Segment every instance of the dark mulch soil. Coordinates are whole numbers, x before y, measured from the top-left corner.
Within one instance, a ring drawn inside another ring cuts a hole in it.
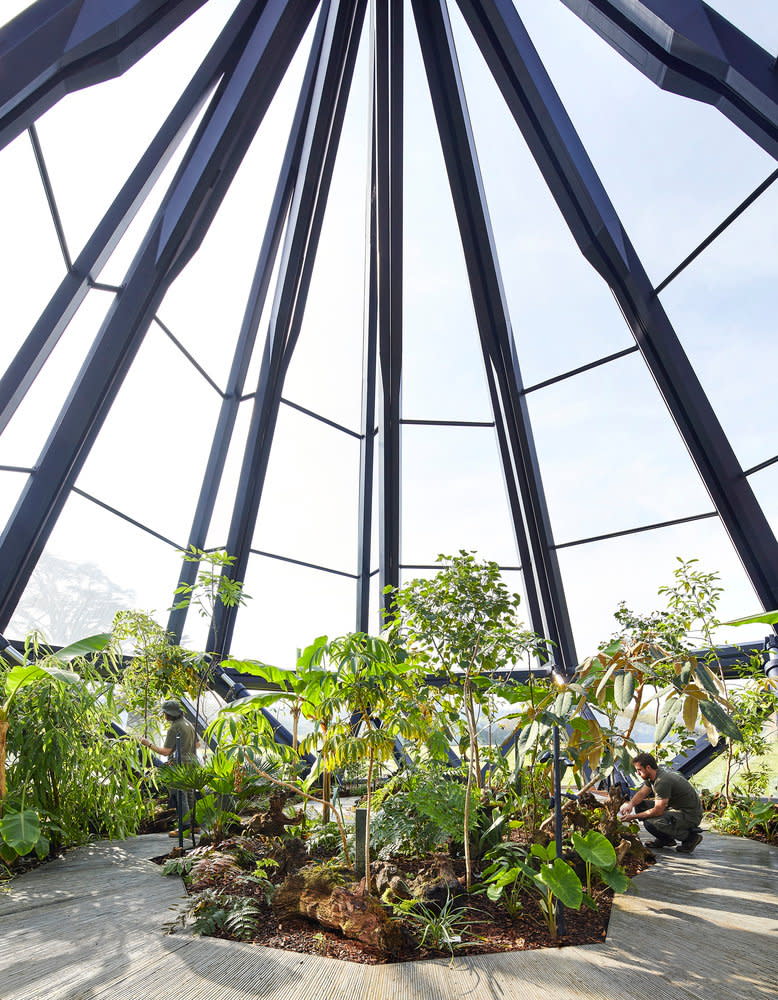
[[[551,937],[535,896],[526,894],[518,919],[511,918],[502,906],[489,900],[485,894],[473,894],[464,906],[470,926],[454,949],[456,955],[471,955],[596,943],[605,940],[614,895],[609,888],[594,889],[597,906],[596,912],[583,906],[579,911],[564,910],[565,929],[556,940]],[[315,954],[365,964],[383,964],[449,956],[452,952],[421,948],[410,936],[404,950],[391,957],[358,941],[345,938],[339,933],[302,918],[279,921],[264,902],[261,890],[257,888],[254,897],[255,904],[261,905],[265,917],[251,943],[302,953]],[[412,860],[402,858],[391,861],[409,880],[426,871],[430,863],[428,859]],[[627,863],[627,871],[630,877],[647,866]],[[251,895],[251,888],[240,887],[240,895]],[[459,861],[457,875],[464,875],[464,863]],[[226,886],[220,886],[226,891],[234,891]],[[464,893],[459,902],[465,903]]]

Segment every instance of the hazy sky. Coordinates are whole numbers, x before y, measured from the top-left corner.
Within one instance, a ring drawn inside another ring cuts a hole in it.
[[[774,161],[713,108],[662,92],[633,69],[557,0],[518,0],[516,5],[651,279],[657,283],[774,169]],[[556,543],[705,512],[713,508],[640,356],[634,355],[529,395],[530,411]],[[455,8],[452,18],[525,386],[630,346],[632,338],[609,291],[579,253]],[[414,419],[492,419],[461,249],[414,31],[406,39],[405,227],[403,416]],[[776,361],[777,184],[661,294],[661,298],[745,469],[776,455],[770,388]],[[78,481],[79,488],[182,546],[186,542],[220,398],[157,325],[153,324]],[[37,125],[72,257],[76,255],[236,4],[213,0],[120,79],[66,96]],[[368,61],[362,44],[301,338],[283,396],[358,431],[362,348]],[[157,315],[222,388],[226,378],[309,43],[309,32],[199,253],[169,291]],[[429,563],[440,553],[468,547],[507,566],[517,564],[493,430],[405,426],[403,436],[402,562]],[[283,406],[253,546],[261,550],[354,573],[357,559],[358,441]],[[622,598],[646,610],[656,605],[656,587],[670,579],[676,556],[695,557],[724,577],[723,618],[756,610],[757,602],[717,519],[559,550],[580,656],[612,631],[611,613]],[[0,364],[7,364],[65,272],[27,134],[0,153],[0,214],[7,237],[0,248],[3,329]],[[239,620],[233,652],[284,663],[315,634],[353,628],[354,581],[253,555],[246,578],[252,609]],[[46,551],[76,564],[91,564],[163,619],[179,569],[174,549],[80,496],[72,495]],[[0,466],[32,467],[113,296],[93,290],[0,441]],[[771,0],[713,3],[771,52],[778,52],[778,25]],[[121,285],[132,256],[175,170],[176,157],[99,279]],[[251,406],[244,402],[208,544],[224,544]],[[778,524],[778,464],[749,479],[772,524]],[[0,520],[9,515],[27,479],[23,472],[0,471]],[[255,389],[267,311],[246,387]],[[6,1],[1,17],[9,18],[25,5]],[[508,584],[521,592],[519,574],[507,573]],[[187,631],[195,642],[203,633],[192,621]]]

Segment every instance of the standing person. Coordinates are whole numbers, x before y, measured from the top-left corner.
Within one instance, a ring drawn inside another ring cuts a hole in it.
[[[176,749],[176,737],[180,736],[181,763],[192,762],[197,764],[196,747],[197,740],[194,728],[183,716],[183,710],[179,702],[174,700],[168,700],[162,704],[162,710],[169,726],[163,746],[157,746],[145,737],[140,739],[140,744],[148,748],[158,755],[169,758],[167,763],[171,763]],[[186,792],[186,799],[188,807],[187,815],[191,817],[191,813],[194,808],[194,793]],[[175,830],[170,832],[171,837],[177,836],[179,831]]]
[[[699,824],[702,818],[702,805],[698,794],[688,780],[678,773],[658,767],[656,759],[650,753],[640,753],[632,760],[636,772],[645,782],[620,809],[621,819],[643,821],[645,828],[656,838],[648,842],[648,846],[659,848],[669,847],[680,841],[676,849],[678,853],[691,854],[703,839]]]

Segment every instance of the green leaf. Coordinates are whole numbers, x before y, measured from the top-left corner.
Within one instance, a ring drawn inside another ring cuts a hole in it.
[[[538,843],[533,843],[530,848],[530,854],[544,861],[548,861],[554,856],[555,846],[552,841],[549,845],[551,853],[542,845]]]
[[[654,737],[654,744],[660,744],[670,731],[676,720],[681,703],[679,698],[674,696],[667,699],[657,724]]]
[[[556,858],[552,865],[544,866],[538,874],[539,879],[550,889],[553,894],[565,906],[571,909],[579,909],[583,899],[583,891],[581,882],[577,875],[570,865],[560,858]]]
[[[292,671],[282,669],[259,661],[227,659],[221,662],[221,667],[253,676],[258,676],[272,683],[277,684],[284,690],[288,690],[290,678],[294,677]]]
[[[615,849],[608,839],[601,832],[594,830],[589,830],[584,837],[574,832],[572,838],[574,848],[584,861],[599,868],[611,868],[616,865],[617,859]]]
[[[75,658],[84,656],[105,650],[111,641],[111,635],[108,633],[101,633],[86,637],[69,644],[53,654],[55,658],[63,662],[68,662]]]
[[[50,849],[50,842],[48,838],[42,834],[41,834],[34,846],[34,848],[36,855],[40,860],[44,860],[48,856]]]
[[[324,635],[315,638],[313,642],[303,650],[302,654],[298,657],[297,664],[298,667],[309,667],[315,662],[319,662],[322,652],[328,644],[328,636]]]
[[[715,678],[709,669],[705,664],[699,663],[695,667],[695,674],[701,685],[709,694],[715,696],[719,693]]]
[[[740,730],[728,713],[717,703],[712,701],[702,701],[699,705],[700,711],[705,718],[714,726],[717,731],[723,735],[735,740],[742,740],[743,736]]]
[[[56,667],[43,667],[44,672],[52,679],[69,684],[80,684],[82,681],[78,674],[72,671]]]
[[[14,666],[8,673],[5,680],[6,696],[8,701],[20,689],[35,683],[48,679],[73,683],[80,683],[80,678],[74,672],[54,667],[45,668],[35,664]]]
[[[39,818],[37,812],[28,809],[20,812],[8,812],[0,821],[0,837],[20,856],[24,855],[31,851],[38,841],[41,835]]]
[[[628,707],[634,695],[635,687],[635,679],[634,674],[630,671],[618,671],[614,677],[614,698],[618,707],[623,710]]]
[[[32,683],[46,676],[45,671],[40,667],[34,664],[27,665],[18,665],[13,667],[6,676],[5,681],[5,685],[6,695],[8,699],[19,689]]]
[[[630,884],[630,880],[622,868],[614,867],[600,870],[599,874],[602,880],[611,888],[618,893],[626,891]]]
[[[10,865],[15,862],[18,856],[16,851],[7,844],[5,842],[0,835],[0,859],[8,865]]]
[[[725,622],[721,625],[740,626],[738,625],[758,624],[760,623],[772,625],[778,624],[778,610],[766,612],[761,612],[754,615]]]

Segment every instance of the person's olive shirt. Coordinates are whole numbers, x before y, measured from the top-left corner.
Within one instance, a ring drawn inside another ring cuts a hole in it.
[[[171,749],[175,752],[177,734],[181,737],[180,745],[182,762],[193,762],[197,760],[195,749],[196,740],[194,727],[182,717],[172,721],[165,739],[164,746]],[[175,755],[171,755],[168,761],[173,762]]]
[[[657,768],[657,774],[653,782],[645,781],[646,786],[652,791],[655,798],[668,800],[668,809],[678,811],[692,823],[696,825],[702,819],[702,808],[699,795],[689,781],[679,773],[661,768]]]

